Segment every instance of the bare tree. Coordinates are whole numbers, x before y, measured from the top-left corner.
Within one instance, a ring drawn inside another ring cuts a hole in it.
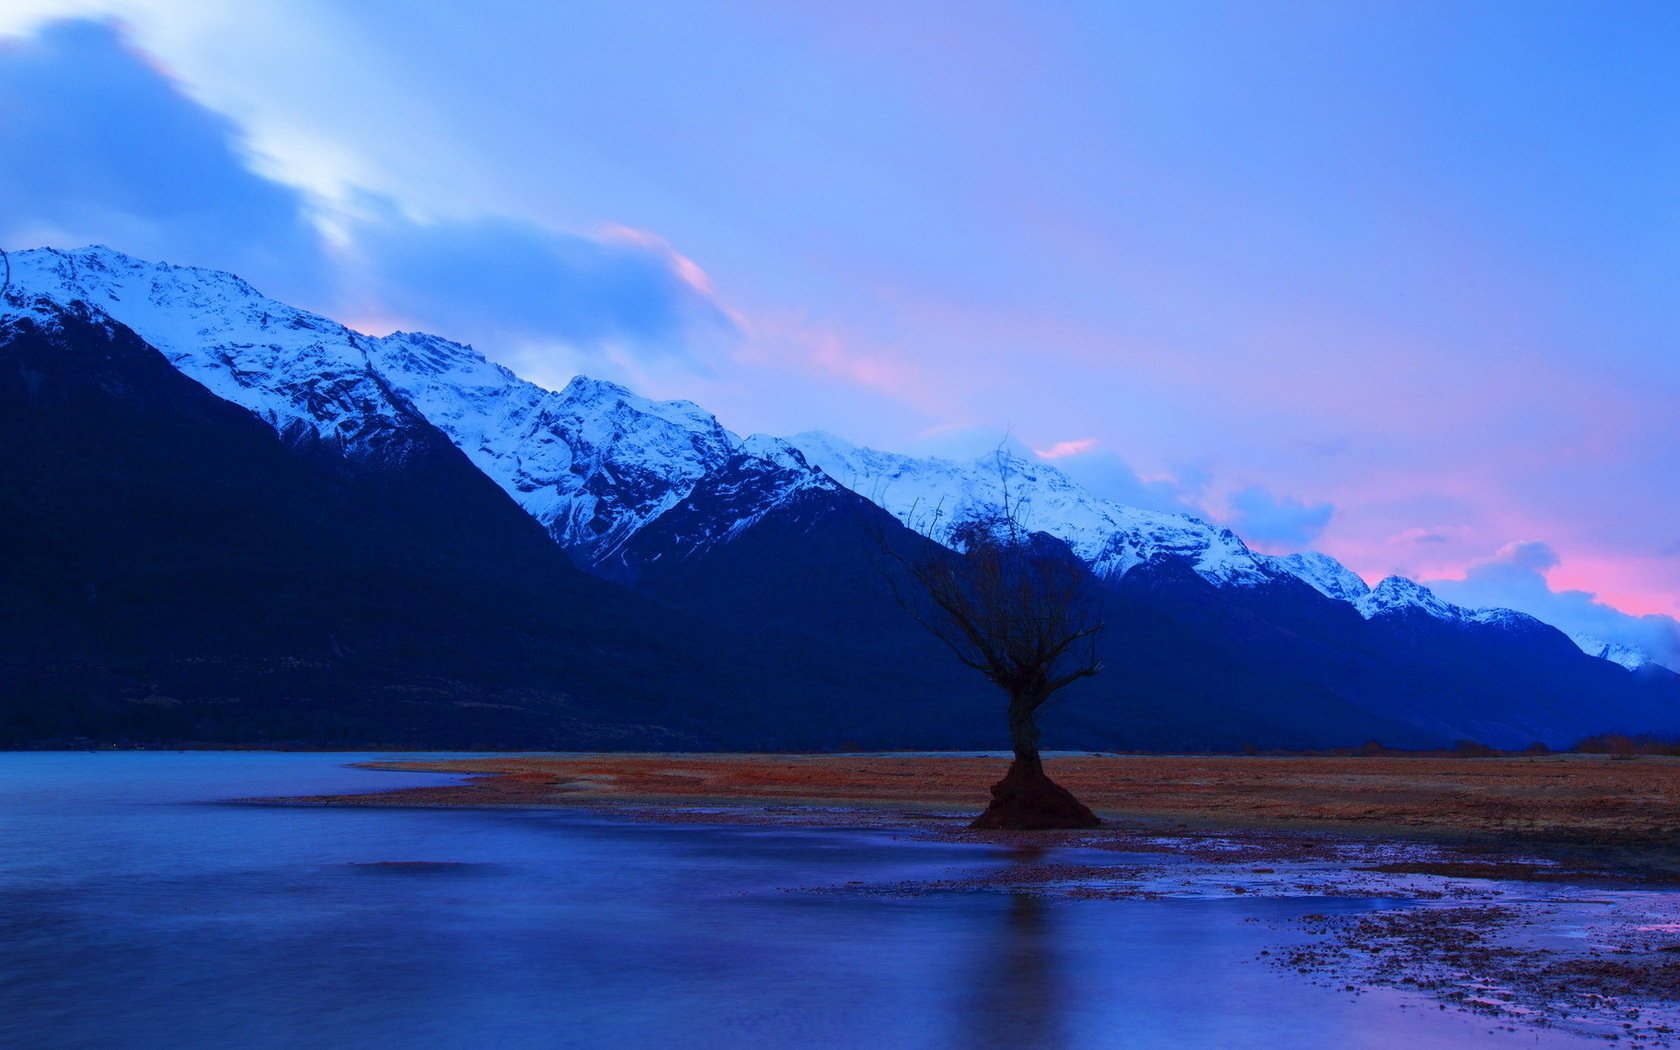
[[[972,826],[990,828],[1049,828],[1090,827],[1101,823],[1090,810],[1045,774],[1039,748],[1038,712],[1060,689],[1102,670],[1095,643],[1105,625],[1091,573],[1063,543],[1031,531],[1024,522],[1024,504],[1012,488],[1007,457],[1000,449],[997,460],[1002,496],[999,502],[941,531],[941,507],[911,518],[911,527],[932,541],[908,553],[883,543],[899,573],[886,566],[898,603],[953,652],[961,662],[985,675],[1008,696],[1007,714],[1014,759],[1004,779],[992,787],[992,803]]]

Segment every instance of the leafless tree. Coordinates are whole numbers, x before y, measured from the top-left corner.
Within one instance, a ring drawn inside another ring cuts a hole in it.
[[[910,527],[932,541],[907,552],[882,543],[891,558],[886,566],[898,603],[966,665],[982,673],[1005,693],[1013,759],[1006,777],[992,788],[992,803],[973,826],[1003,828],[1087,827],[1100,823],[1090,811],[1045,774],[1039,748],[1038,712],[1060,689],[1102,670],[1095,645],[1104,625],[1097,589],[1089,570],[1061,543],[1027,528],[1024,504],[1013,486],[1008,457],[1001,449],[996,460],[1002,495],[999,501],[946,527],[940,507],[910,515]]]

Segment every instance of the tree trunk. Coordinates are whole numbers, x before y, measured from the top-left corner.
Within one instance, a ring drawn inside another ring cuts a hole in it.
[[[1017,693],[1011,696],[1009,719],[1014,758],[1005,778],[991,787],[992,800],[987,809],[969,826],[980,829],[1021,830],[1074,829],[1098,827],[1102,822],[1067,790],[1050,779],[1044,772],[1038,746],[1039,736],[1035,713],[1045,698],[1033,694]]]
[[[1036,722],[1036,709],[1042,701],[1035,702],[1036,698],[1020,695],[1011,698],[1008,713],[1011,740],[1014,756],[1012,770],[1019,769],[1024,773],[1042,774],[1042,765],[1039,749],[1039,732]]]

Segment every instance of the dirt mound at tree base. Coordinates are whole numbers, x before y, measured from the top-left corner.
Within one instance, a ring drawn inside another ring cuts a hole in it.
[[[1025,830],[1081,829],[1102,826],[1102,821],[1069,791],[1049,778],[1039,764],[1016,761],[1012,763],[1006,776],[990,788],[992,800],[988,807],[969,827],[976,829]]]

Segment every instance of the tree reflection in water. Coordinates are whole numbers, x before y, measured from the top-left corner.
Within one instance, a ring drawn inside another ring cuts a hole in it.
[[[1054,1050],[1072,1045],[1067,1015],[1069,991],[1058,936],[1055,904],[1034,893],[1012,892],[1000,913],[996,936],[976,942],[971,963],[971,982],[952,1045],[967,1047],[1031,1047],[1040,1050]],[[1011,851],[1011,860],[1024,865],[1040,859],[1046,850],[1028,845]]]

